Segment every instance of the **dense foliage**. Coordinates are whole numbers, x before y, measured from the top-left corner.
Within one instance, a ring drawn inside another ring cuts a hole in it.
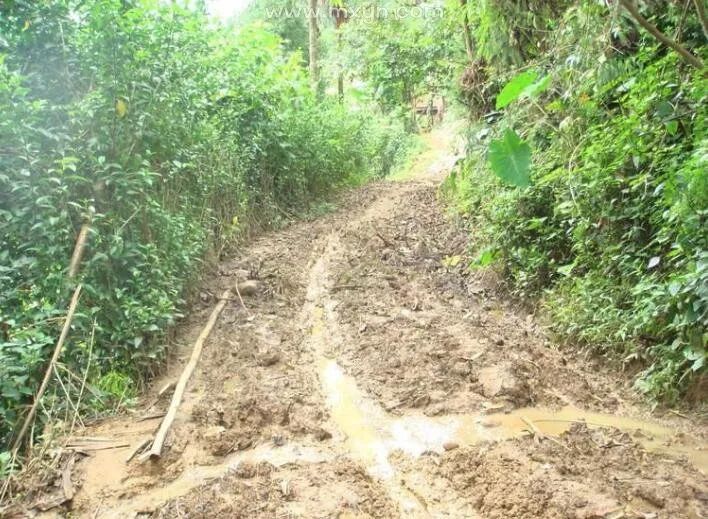
[[[463,52],[455,38],[453,29],[444,17],[439,16],[432,6],[420,8],[420,16],[400,17],[394,16],[403,2],[388,2],[388,16],[377,18],[354,18],[346,25],[345,40],[347,47],[345,64],[349,73],[364,80],[373,91],[374,96],[385,110],[406,110],[417,102],[424,102],[426,96],[445,93],[456,66],[456,60],[461,59]]]
[[[0,325],[0,445],[8,443],[12,429],[36,389],[57,336],[70,294],[66,272],[79,228],[90,221],[91,233],[79,279],[85,285],[77,315],[50,391],[42,403],[43,415],[74,412],[69,402],[83,395],[82,406],[100,410],[134,394],[136,381],[165,354],[164,332],[178,319],[186,289],[208,255],[214,256],[250,227],[274,225],[336,187],[370,175],[386,175],[404,143],[401,124],[376,116],[360,105],[355,112],[328,98],[319,99],[311,92],[300,55],[284,51],[281,38],[258,27],[224,28],[199,11],[173,2],[109,0],[16,1],[4,2],[0,8]],[[84,373],[88,375],[88,390],[82,390]]]
[[[598,2],[540,2],[529,10],[515,2],[471,2],[466,10],[478,53],[463,77],[460,95],[473,116],[467,160],[447,185],[462,211],[469,216],[479,265],[499,264],[516,293],[533,301],[540,297],[551,325],[561,340],[569,339],[617,358],[640,372],[638,387],[653,396],[674,399],[690,388],[699,386],[706,373],[708,306],[708,144],[706,132],[706,79],[704,71],[691,67],[641,29],[618,5],[610,8]],[[659,28],[705,58],[705,38],[695,11],[687,2],[649,3],[643,11]]]

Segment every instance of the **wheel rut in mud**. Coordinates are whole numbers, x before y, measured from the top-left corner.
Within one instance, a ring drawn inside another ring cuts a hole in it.
[[[77,463],[74,477],[79,488],[70,512],[81,517],[423,517],[556,518],[575,517],[708,517],[706,430],[704,424],[671,416],[647,418],[649,413],[633,399],[622,378],[599,365],[553,348],[534,319],[500,296],[493,272],[469,274],[463,267],[467,237],[461,227],[447,217],[438,199],[437,183],[453,164],[444,129],[430,136],[431,147],[413,168],[412,181],[374,183],[344,195],[336,212],[258,238],[238,257],[224,262],[202,290],[202,306],[194,309],[178,332],[178,342],[188,347],[199,332],[219,292],[251,279],[244,306],[231,300],[208,342],[159,462],[124,463],[130,448],[95,452]],[[133,447],[155,430],[167,402],[149,393],[136,416],[113,418],[83,431],[85,437],[113,437]],[[180,350],[164,380],[174,380],[188,351]]]

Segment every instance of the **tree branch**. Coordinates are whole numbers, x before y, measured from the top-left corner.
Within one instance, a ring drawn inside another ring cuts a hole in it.
[[[703,29],[704,34],[708,39],[708,20],[706,17],[705,9],[704,5],[703,0],[693,0],[699,18]]]
[[[699,70],[703,69],[703,62],[685,48],[668,37],[664,34],[654,25],[642,16],[632,0],[619,0],[619,4],[623,6],[630,14],[636,22],[663,44],[677,52],[682,58],[686,62]],[[702,0],[695,0],[698,3]]]

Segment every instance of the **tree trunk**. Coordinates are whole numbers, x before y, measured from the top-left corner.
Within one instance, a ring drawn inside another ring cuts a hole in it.
[[[319,65],[318,61],[319,55],[319,31],[317,18],[318,6],[318,0],[309,0],[309,66],[310,78],[313,89],[317,91],[319,83]]]
[[[704,34],[708,39],[708,20],[706,16],[704,4],[704,0],[694,0],[694,4],[696,8],[697,13],[703,29]]]
[[[339,68],[337,81],[338,87],[338,98],[340,103],[343,103],[344,99],[344,68],[341,62],[342,57],[342,36],[341,31],[339,27],[337,27],[337,41],[339,64]]]
[[[467,4],[467,0],[460,0],[461,7],[464,11],[462,26],[465,45],[467,54],[470,61],[474,61],[474,45],[472,37],[467,13],[466,8]]]

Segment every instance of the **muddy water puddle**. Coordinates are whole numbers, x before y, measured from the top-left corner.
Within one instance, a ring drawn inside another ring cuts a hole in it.
[[[619,416],[590,412],[569,406],[560,409],[524,408],[505,414],[486,414],[431,417],[420,414],[413,414],[402,417],[392,416],[364,396],[352,377],[347,376],[334,360],[320,362],[321,380],[333,420],[346,436],[349,450],[368,464],[372,473],[380,477],[393,477],[394,470],[388,460],[390,454],[397,450],[415,458],[427,452],[442,453],[446,447],[474,445],[486,441],[502,441],[522,436],[532,431],[548,436],[558,436],[566,431],[575,423],[585,423],[589,428],[612,427],[627,433],[648,451],[673,456],[687,456],[693,464],[704,472],[708,471],[708,447],[704,442],[682,438],[679,444],[676,431],[652,422]]]
[[[389,460],[392,453],[401,452],[413,458],[429,453],[441,453],[448,449],[482,443],[508,440],[531,434],[539,436],[556,437],[567,431],[575,423],[582,423],[591,428],[615,428],[625,432],[648,451],[672,457],[686,456],[696,467],[705,472],[708,468],[708,444],[682,436],[679,431],[648,421],[587,411],[570,406],[559,409],[537,408],[521,408],[508,413],[489,414],[481,411],[476,414],[432,417],[419,413],[408,413],[404,416],[392,416],[377,402],[362,391],[354,378],[348,375],[336,360],[336,345],[345,340],[337,326],[336,303],[329,298],[327,286],[329,260],[339,244],[335,236],[327,245],[323,254],[312,268],[303,321],[309,324],[310,345],[325,401],[333,424],[344,436],[344,446],[347,454],[367,468],[368,472],[385,486],[390,496],[408,516],[430,516],[425,502],[402,483],[403,477]],[[493,411],[495,403],[491,402],[488,411]]]
[[[487,441],[501,441],[516,438],[530,433],[548,436],[558,436],[565,432],[575,423],[582,423],[591,428],[615,428],[627,433],[648,451],[675,457],[686,456],[698,469],[708,472],[708,443],[682,436],[678,431],[650,421],[587,411],[571,406],[558,409],[536,408],[521,408],[508,413],[491,414],[453,415],[441,417],[431,417],[420,414],[411,414],[401,417],[392,416],[362,392],[354,378],[347,375],[336,361],[325,357],[321,346],[316,349],[320,381],[333,421],[346,437],[346,445],[351,454],[367,465],[371,474],[384,479],[394,478],[395,471],[388,459],[391,453],[399,451],[415,458],[427,452],[441,453],[447,448],[472,445]],[[320,305],[312,310],[311,333],[316,345],[326,341],[326,312]]]

